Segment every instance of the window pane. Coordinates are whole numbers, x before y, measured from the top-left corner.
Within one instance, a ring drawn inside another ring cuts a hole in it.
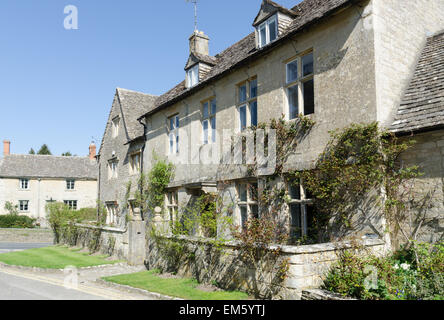
[[[204,136],[203,135],[204,144],[208,144],[208,120],[205,120],[203,123],[203,134]]]
[[[250,81],[250,98],[254,98],[257,97],[257,79],[253,79],[255,80]]]
[[[247,99],[247,90],[246,85],[243,85],[239,87],[239,102],[245,102]]]
[[[176,153],[179,153],[179,135],[177,135],[176,138]]]
[[[170,152],[172,155],[174,148],[174,134],[170,134],[169,143],[170,141]]]
[[[170,130],[174,130],[174,118],[170,118]]]
[[[240,184],[238,188],[239,192],[239,200],[243,202],[246,202],[247,200],[247,189],[245,184]]]
[[[317,235],[317,233],[315,223],[315,209],[313,205],[308,205],[306,206],[307,214],[307,218],[306,216],[307,222],[306,220],[307,226],[307,233],[308,237],[312,239],[316,239]]]
[[[267,44],[266,39],[266,26],[265,24],[259,27],[259,31],[260,43],[260,47],[262,47]]]
[[[293,82],[293,81],[297,80],[298,76],[298,63],[296,59],[295,61],[291,62],[288,64],[287,65],[287,83]]]
[[[211,115],[215,115],[216,113],[216,100],[213,99],[211,102]]]
[[[298,101],[298,86],[293,86],[287,89],[288,94],[289,114],[290,119],[294,119],[298,117],[299,112]]]
[[[250,209],[251,215],[252,217],[257,219],[258,217],[259,219],[258,210],[258,205],[250,205]]]
[[[241,221],[241,225],[244,226],[248,219],[247,208],[247,206],[240,206]]]
[[[289,185],[289,194],[291,199],[296,200],[300,200],[301,198],[300,186],[299,184],[297,185]]]
[[[313,54],[311,53],[307,55],[302,57],[302,62],[303,76],[305,76],[313,73]]]
[[[304,99],[304,114],[306,115],[313,114],[314,112],[314,84],[313,79],[306,82],[305,81],[303,85]]]
[[[249,199],[252,201],[258,201],[258,185],[257,183],[253,183],[249,185],[249,193],[250,191]]]
[[[212,135],[212,142],[216,142],[216,117],[212,117],[211,119]]]
[[[209,106],[208,102],[205,102],[203,106],[203,118],[205,119],[209,117]]]
[[[274,20],[269,23],[269,34],[270,38],[269,40],[270,42],[275,40],[277,38],[276,21],[277,20]]]
[[[175,128],[179,128],[180,127],[179,123],[180,125],[179,118],[180,117],[176,116],[175,119],[176,124],[175,122]]]
[[[251,125],[253,126],[257,126],[257,101],[255,101],[250,104],[251,120]]]
[[[240,107],[239,106],[240,123],[240,129],[241,131],[245,129],[247,125],[246,120],[246,105],[244,105]]]
[[[301,208],[300,204],[290,204],[290,213],[291,223],[290,221],[292,232],[292,236],[297,238],[301,237],[302,233],[301,226]]]

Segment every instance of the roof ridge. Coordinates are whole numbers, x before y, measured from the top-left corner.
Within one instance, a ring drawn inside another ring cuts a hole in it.
[[[158,97],[158,95],[155,95],[142,92],[134,90],[122,88],[121,87],[117,87],[116,90],[119,91],[125,91],[133,93],[142,94],[148,96],[154,97]]]
[[[44,158],[42,157],[55,158],[60,158],[65,159],[69,158],[82,159],[89,159],[89,156],[67,156],[49,155],[30,154],[8,154],[10,155],[6,155],[5,158],[8,157],[14,156],[31,157],[39,157]]]
[[[432,39],[436,37],[444,35],[444,29],[440,30],[434,33],[430,36],[429,35],[428,39]]]

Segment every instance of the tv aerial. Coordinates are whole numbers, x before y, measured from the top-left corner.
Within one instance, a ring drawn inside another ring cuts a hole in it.
[[[197,24],[198,20],[197,9],[198,1],[200,0],[186,0],[186,2],[191,3],[195,4],[194,5],[194,30],[197,31]]]

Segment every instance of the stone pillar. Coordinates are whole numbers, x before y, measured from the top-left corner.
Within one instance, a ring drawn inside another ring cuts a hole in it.
[[[145,221],[129,221],[128,231],[129,241],[128,264],[135,266],[139,265],[143,265],[146,255],[146,240],[145,236],[146,232],[146,225]]]

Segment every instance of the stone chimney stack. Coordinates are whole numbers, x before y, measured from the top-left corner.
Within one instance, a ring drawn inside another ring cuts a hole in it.
[[[91,160],[95,160],[96,154],[96,146],[93,141],[92,143],[91,141],[91,143],[89,147],[89,157]]]
[[[190,54],[195,53],[209,56],[209,36],[205,35],[203,31],[197,31],[196,29],[189,39],[190,49]]]
[[[10,155],[10,141],[6,140],[3,141],[4,147],[3,152],[4,156],[6,156]]]

